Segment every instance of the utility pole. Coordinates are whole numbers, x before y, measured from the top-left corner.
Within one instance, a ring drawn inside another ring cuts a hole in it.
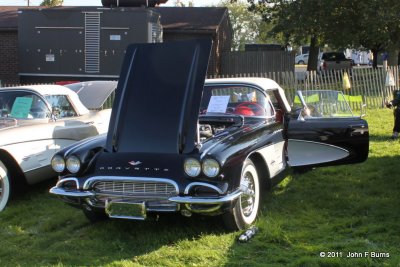
[[[30,4],[30,0],[27,0],[27,5],[29,8]]]

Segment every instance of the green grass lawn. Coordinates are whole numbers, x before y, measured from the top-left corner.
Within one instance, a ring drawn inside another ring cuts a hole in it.
[[[291,174],[280,184],[264,195],[260,217],[257,222],[259,233],[248,243],[237,243],[238,232],[229,233],[224,230],[218,218],[199,217],[185,218],[179,215],[161,217],[158,221],[141,221],[111,220],[92,225],[86,220],[81,211],[68,206],[49,194],[47,189],[56,183],[53,181],[33,187],[28,193],[14,201],[0,216],[0,266],[190,266],[378,266],[400,266],[400,141],[389,141],[393,122],[391,110],[368,110],[367,118],[370,128],[370,158],[362,164],[316,169],[303,174]],[[371,257],[347,258],[347,252],[366,253],[389,253],[389,258],[375,258]],[[329,252],[337,252],[335,258],[328,258]],[[325,257],[320,257],[320,252],[325,252]]]

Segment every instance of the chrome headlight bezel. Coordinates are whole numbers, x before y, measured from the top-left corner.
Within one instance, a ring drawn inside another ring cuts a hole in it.
[[[218,161],[214,159],[208,158],[210,159],[205,159],[202,164],[202,172],[208,177],[213,178],[217,176],[219,174],[220,170],[220,165]]]
[[[71,156],[69,156],[66,161],[66,167],[68,171],[75,174],[75,173],[79,172],[81,165],[81,163],[78,157],[73,155]]]
[[[52,157],[51,162],[51,166],[54,171],[58,173],[62,173],[65,169],[66,165],[65,161],[63,157],[59,155],[56,155]]]
[[[201,165],[200,161],[194,158],[189,158],[184,161],[184,170],[187,175],[191,177],[197,177],[201,172]]]

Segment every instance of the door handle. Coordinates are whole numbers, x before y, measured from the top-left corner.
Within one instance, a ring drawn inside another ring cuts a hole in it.
[[[357,124],[355,125],[349,125],[348,129],[349,128],[352,129],[356,129],[365,128],[365,125],[363,124]]]
[[[355,125],[351,125],[348,127],[349,131],[349,135],[352,136],[356,134],[358,134],[363,135],[364,133],[364,129],[366,128],[365,125],[361,124],[357,124]]]

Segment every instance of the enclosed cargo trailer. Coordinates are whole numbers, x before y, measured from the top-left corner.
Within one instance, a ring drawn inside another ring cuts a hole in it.
[[[54,8],[20,9],[18,13],[19,65],[21,82],[38,81],[47,81],[65,79],[83,80],[92,79],[117,79],[119,74],[123,58],[125,54],[127,45],[133,43],[149,43],[162,42],[162,27],[160,23],[160,15],[156,10],[142,7],[118,7],[114,8],[96,7],[60,7]]]

